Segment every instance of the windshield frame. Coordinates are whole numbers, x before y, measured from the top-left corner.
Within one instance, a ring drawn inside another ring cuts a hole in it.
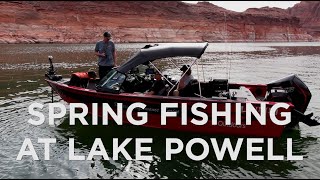
[[[97,86],[97,91],[113,93],[114,94],[120,94],[120,90],[122,89],[122,86],[126,79],[127,79],[127,75],[126,74],[121,72],[116,69],[112,69],[102,80],[101,79],[99,83]],[[115,77],[117,78],[115,79],[114,79]],[[119,76],[117,77],[115,76]],[[110,84],[111,83],[113,84]],[[117,84],[119,85],[116,85]]]

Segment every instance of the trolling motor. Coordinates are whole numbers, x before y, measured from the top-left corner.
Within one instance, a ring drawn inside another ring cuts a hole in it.
[[[60,75],[56,75],[56,70],[54,68],[52,61],[53,57],[52,56],[48,56],[49,61],[50,65],[50,67],[48,69],[47,73],[45,74],[45,78],[46,77],[50,80],[54,81],[58,81],[62,79],[62,76]]]
[[[48,69],[46,75],[45,73],[45,77],[46,77],[50,80],[54,81],[58,81],[62,79],[62,76],[60,75],[56,75],[56,70],[54,68],[52,61],[53,57],[52,56],[48,56],[49,61],[50,63],[50,67]],[[52,104],[53,102],[53,90],[51,86],[51,94]]]

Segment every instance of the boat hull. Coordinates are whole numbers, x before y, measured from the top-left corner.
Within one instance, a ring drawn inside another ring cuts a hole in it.
[[[112,107],[116,109],[117,103],[121,103],[125,106],[128,106],[133,103],[138,102],[144,103],[150,111],[148,111],[148,121],[143,126],[147,127],[194,133],[215,135],[226,135],[252,137],[280,137],[285,127],[274,124],[267,113],[266,125],[261,125],[257,120],[253,119],[251,125],[245,125],[246,119],[243,115],[246,112],[242,112],[242,118],[241,125],[235,125],[235,103],[246,103],[242,101],[230,100],[217,100],[198,98],[177,97],[171,96],[156,96],[150,95],[125,93],[119,94],[104,93],[93,90],[72,86],[68,86],[67,84],[46,80],[53,90],[58,93],[61,98],[68,103],[83,103],[87,105],[89,109],[89,113],[91,113],[92,103],[98,103],[99,110],[97,114],[101,117],[103,114],[101,106],[102,103],[107,103]],[[199,119],[197,116],[188,116],[187,121],[187,125],[181,125],[181,118],[179,111],[177,117],[168,117],[166,125],[161,125],[161,115],[160,109],[161,103],[178,103],[180,108],[181,103],[186,103],[188,108],[187,112],[190,114],[190,109],[192,105],[200,102],[206,104],[207,108],[203,111],[209,116],[208,123],[201,125],[196,125],[190,122],[192,118]],[[212,103],[216,103],[219,111],[223,111],[225,108],[225,103],[231,103],[231,125],[225,125],[225,119],[219,116],[217,125],[212,125],[211,120],[212,114],[211,109]],[[123,123],[129,123],[127,118],[125,108],[123,114]],[[256,108],[260,107],[259,101],[250,103]],[[269,109],[276,103],[273,102],[266,102]],[[137,119],[141,118],[137,116],[137,111],[133,111],[133,117]],[[290,108],[282,111],[290,112],[292,108],[290,104]],[[278,112],[277,117],[280,117],[280,112]]]

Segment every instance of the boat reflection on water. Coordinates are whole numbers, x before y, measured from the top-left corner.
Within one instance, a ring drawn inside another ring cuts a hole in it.
[[[262,153],[254,153],[254,155],[264,155],[265,160],[261,161],[248,161],[245,140],[242,145],[238,157],[236,161],[232,161],[227,153],[222,161],[216,159],[211,145],[209,155],[203,161],[194,161],[187,156],[184,149],[181,153],[172,156],[172,160],[166,160],[166,138],[177,138],[183,141],[184,145],[193,138],[201,138],[208,142],[210,147],[210,138],[216,138],[220,148],[224,138],[229,138],[234,147],[239,137],[229,136],[220,136],[196,135],[188,133],[165,130],[153,129],[140,126],[125,125],[119,126],[113,122],[106,126],[101,125],[95,126],[83,126],[79,123],[74,126],[69,126],[69,118],[67,115],[63,122],[59,125],[58,130],[64,138],[74,138],[77,152],[85,152],[80,155],[88,156],[95,138],[101,138],[110,160],[105,160],[100,156],[94,156],[94,161],[91,162],[92,171],[96,171],[93,166],[102,165],[105,171],[104,174],[100,172],[97,177],[110,178],[232,178],[254,178],[277,177],[286,178],[294,176],[290,173],[300,169],[298,161],[269,161],[266,159],[267,155],[267,140],[262,144],[256,144],[257,147],[262,147]],[[286,156],[287,150],[287,138],[293,138],[293,154],[307,156],[308,145],[314,144],[317,139],[309,137],[301,137],[299,129],[288,129],[280,138],[274,139],[274,154]],[[119,138],[119,144],[127,138],[133,138],[125,148],[130,156],[134,159],[135,155],[135,147],[134,138],[152,138],[153,143],[143,145],[151,148],[151,152],[143,153],[145,155],[151,155],[154,159],[150,161],[126,160],[120,152],[118,161],[112,161],[113,149],[113,138]],[[195,144],[192,150],[195,155],[200,155],[203,151],[202,147]],[[87,116],[86,120],[91,120],[91,116]]]

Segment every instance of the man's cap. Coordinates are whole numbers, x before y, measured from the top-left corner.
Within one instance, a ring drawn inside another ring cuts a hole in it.
[[[107,32],[104,32],[103,36],[106,37],[110,38],[112,36],[111,33]]]
[[[184,65],[179,69],[184,72],[191,66],[189,65]]]

